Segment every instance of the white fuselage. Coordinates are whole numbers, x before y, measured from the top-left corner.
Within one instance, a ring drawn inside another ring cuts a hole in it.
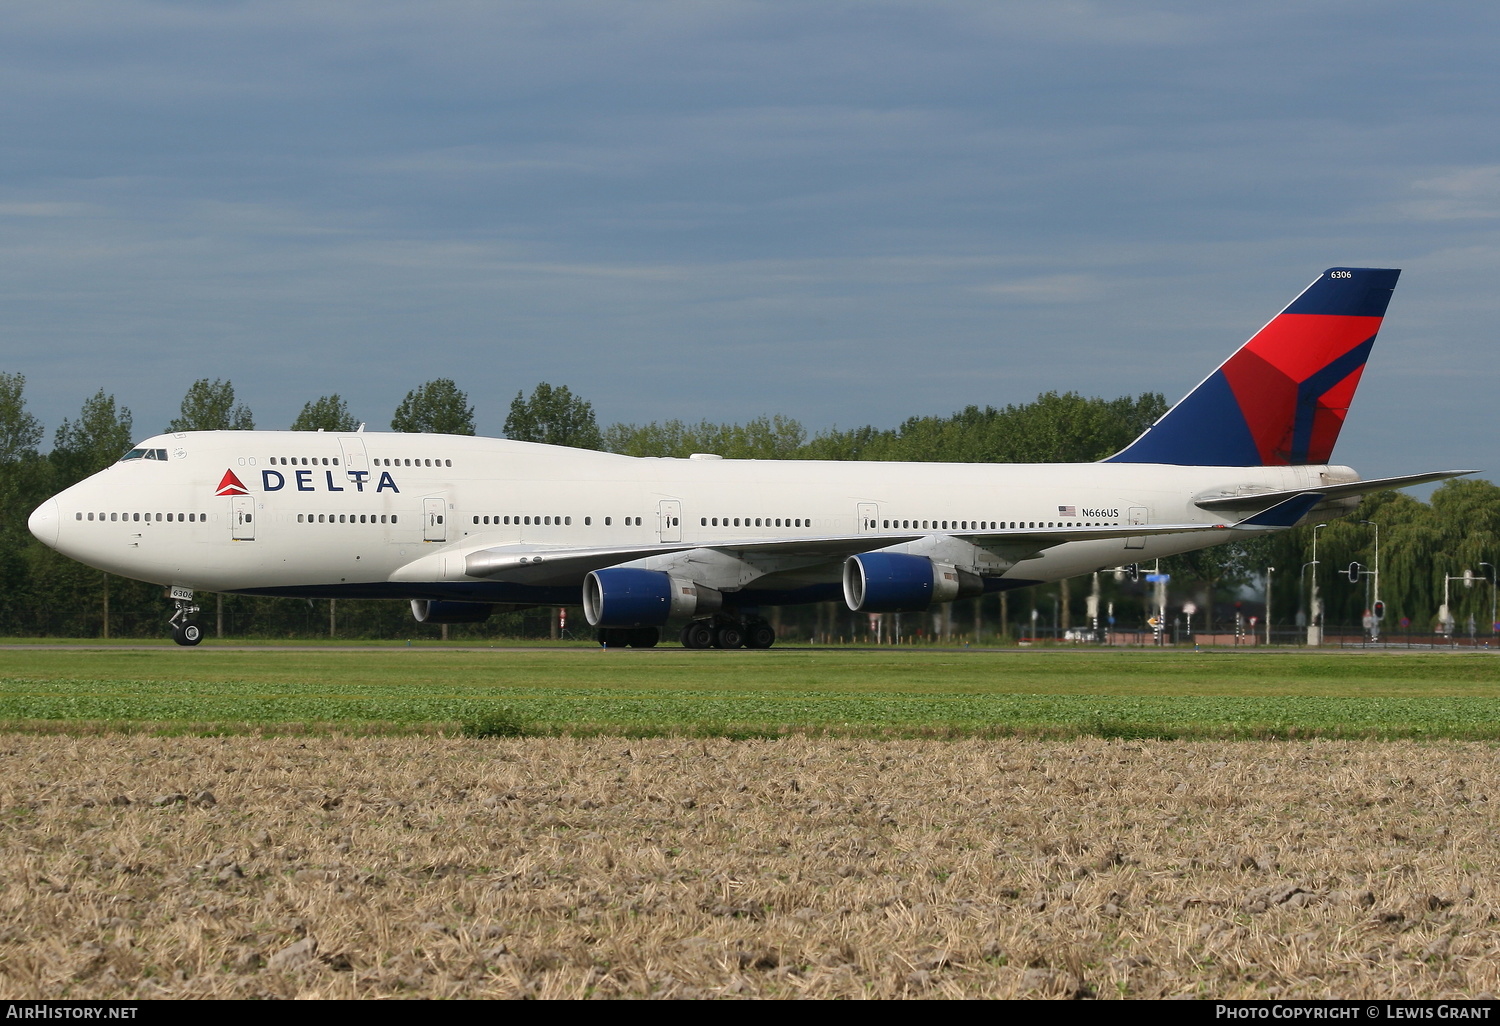
[[[33,529],[62,553],[111,573],[188,589],[308,594],[422,595],[424,583],[467,581],[462,557],[479,550],[627,549],[664,544],[732,551],[737,543],[866,535],[871,550],[883,548],[940,556],[989,578],[991,588],[1033,583],[1186,551],[1227,540],[1223,534],[1188,533],[1067,542],[1015,561],[963,538],[1010,528],[1224,523],[1226,514],[1200,510],[1194,498],[1306,488],[1355,478],[1347,468],[1320,466],[1226,468],[1119,463],[1013,465],[640,458],[482,437],[363,432],[337,433],[245,431],[166,434],[142,441],[141,449],[165,458],[137,458],[116,464],[59,494],[32,517]],[[825,582],[839,561],[771,561],[714,587],[784,590]]]

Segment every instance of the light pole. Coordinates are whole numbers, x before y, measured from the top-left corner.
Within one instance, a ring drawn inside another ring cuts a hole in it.
[[[1272,642],[1272,575],[1275,571],[1275,567],[1267,566],[1266,571],[1266,597],[1265,601],[1266,633],[1266,643],[1269,647]]]
[[[1313,527],[1312,561],[1306,565],[1312,568],[1310,574],[1310,601],[1308,635],[1307,641],[1309,645],[1321,645],[1322,637],[1322,621],[1316,573],[1316,568],[1319,564],[1317,552],[1318,531],[1326,527],[1327,523],[1320,523]]]
[[[1359,523],[1374,527],[1375,535],[1374,555],[1372,567],[1368,572],[1373,590],[1373,595],[1366,605],[1372,616],[1372,640],[1378,641],[1380,628],[1380,618],[1374,615],[1380,603],[1379,590],[1379,574],[1380,570],[1379,547],[1379,524],[1368,520],[1363,520]]]
[[[1488,578],[1492,586],[1492,602],[1491,631],[1492,635],[1496,632],[1496,569],[1493,564],[1486,562],[1479,562],[1480,567],[1490,567],[1490,572]]]
[[[1444,599],[1439,615],[1439,619],[1445,634],[1452,643],[1455,622],[1450,609],[1449,596],[1450,582],[1454,580],[1465,581],[1465,588],[1471,588],[1473,581],[1472,571],[1466,569],[1463,575],[1445,575],[1444,586]]]

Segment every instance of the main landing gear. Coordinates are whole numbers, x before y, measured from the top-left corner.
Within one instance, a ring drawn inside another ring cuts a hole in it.
[[[683,647],[691,649],[705,649],[710,648],[733,649],[743,647],[755,649],[766,649],[773,645],[776,637],[774,629],[766,621],[756,618],[741,620],[723,617],[715,619],[695,620],[681,630],[680,640]]]
[[[183,646],[196,646],[201,642],[203,634],[201,624],[194,618],[199,611],[199,607],[189,600],[174,599],[175,610],[169,620],[172,629],[174,643]]]

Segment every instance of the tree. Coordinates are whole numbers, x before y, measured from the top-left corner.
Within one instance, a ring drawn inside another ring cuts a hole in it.
[[[254,430],[252,413],[244,404],[236,405],[234,389],[230,381],[215,378],[211,383],[208,379],[200,379],[190,387],[181,404],[181,415],[170,423],[167,430],[172,432],[218,430]]]
[[[84,403],[79,417],[75,422],[65,419],[57,430],[50,459],[57,474],[59,486],[70,485],[114,463],[131,446],[133,421],[130,409],[116,404],[115,397],[101,389]]]
[[[591,403],[573,395],[566,386],[554,387],[543,381],[537,385],[529,400],[520,391],[510,405],[510,411],[503,428],[506,437],[517,440],[598,450],[603,444]]]
[[[0,466],[14,463],[36,455],[36,447],[44,433],[41,423],[26,411],[22,394],[26,378],[21,373],[9,374],[0,372]]]
[[[357,429],[359,422],[350,413],[344,400],[337,393],[306,403],[289,430],[296,431],[308,431],[349,432]]]
[[[409,392],[397,410],[391,424],[393,430],[401,432],[474,435],[473,408],[468,403],[466,394],[460,390],[452,379],[440,378],[426,383]]]
[[[711,453],[732,459],[789,459],[803,457],[806,446],[806,431],[798,421],[778,415],[755,418],[744,424],[717,424],[706,421],[688,425],[678,419],[641,425],[614,424],[603,433],[602,447],[609,451],[631,456],[664,456],[684,458],[696,452]]]
[[[19,633],[20,624],[33,624],[37,601],[33,593],[37,580],[29,571],[29,555],[46,549],[32,537],[27,527],[28,514],[51,492],[47,461],[40,457],[36,448],[43,434],[42,424],[25,409],[23,394],[25,379],[21,374],[0,373],[0,623],[8,624],[8,630]]]

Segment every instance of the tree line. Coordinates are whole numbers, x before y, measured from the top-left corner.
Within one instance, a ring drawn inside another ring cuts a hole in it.
[[[1169,610],[1191,600],[1201,609],[1195,630],[1233,624],[1235,613],[1259,608],[1268,566],[1275,621],[1283,625],[1308,616],[1312,579],[1317,576],[1325,624],[1358,624],[1372,596],[1368,574],[1351,586],[1344,572],[1351,561],[1373,570],[1376,526],[1380,542],[1379,591],[1391,629],[1404,617],[1417,632],[1433,629],[1447,578],[1472,570],[1479,586],[1449,580],[1451,614],[1461,634],[1472,616],[1480,634],[1488,636],[1500,545],[1500,489],[1486,480],[1448,481],[1425,503],[1393,491],[1367,496],[1355,513],[1317,529],[1317,566],[1311,565],[1315,528],[1307,527],[1163,560],[1159,569],[1171,575]],[[1168,409],[1160,392],[1107,400],[1048,391],[1031,403],[965,408],[948,416],[916,416],[891,429],[868,426],[811,433],[797,420],[775,414],[739,423],[665,421],[599,426],[591,404],[565,387],[542,383],[512,399],[502,432],[508,438],[643,456],[682,457],[708,451],[729,458],[984,462],[1090,462],[1126,446]],[[61,556],[36,541],[25,527],[29,512],[45,498],[115,462],[136,438],[132,412],[103,388],[84,401],[77,417],[62,419],[43,453],[44,425],[26,410],[23,375],[0,372],[0,634],[8,636],[157,636],[168,612],[160,587],[104,574]],[[214,606],[209,622],[239,636],[417,637],[437,632],[413,622],[403,603],[311,601],[228,596]],[[1063,582],[969,603],[971,609],[913,618],[928,632],[986,636],[1029,632],[1033,607],[1044,625],[1083,624],[1085,584]],[[391,416],[391,430],[475,435],[474,408],[455,381],[441,377],[410,390]],[[191,384],[167,430],[250,430],[256,421],[227,379],[202,379]],[[832,606],[783,611],[790,633],[859,637],[867,627],[860,617]],[[290,426],[292,430],[353,431],[361,424],[338,393],[308,400]],[[1116,606],[1116,627],[1138,628],[1149,614],[1149,592],[1141,584],[1104,575],[1104,600]],[[546,610],[499,615],[486,625],[453,625],[454,637],[555,632],[554,616]],[[580,611],[573,610],[569,627],[585,632]]]

